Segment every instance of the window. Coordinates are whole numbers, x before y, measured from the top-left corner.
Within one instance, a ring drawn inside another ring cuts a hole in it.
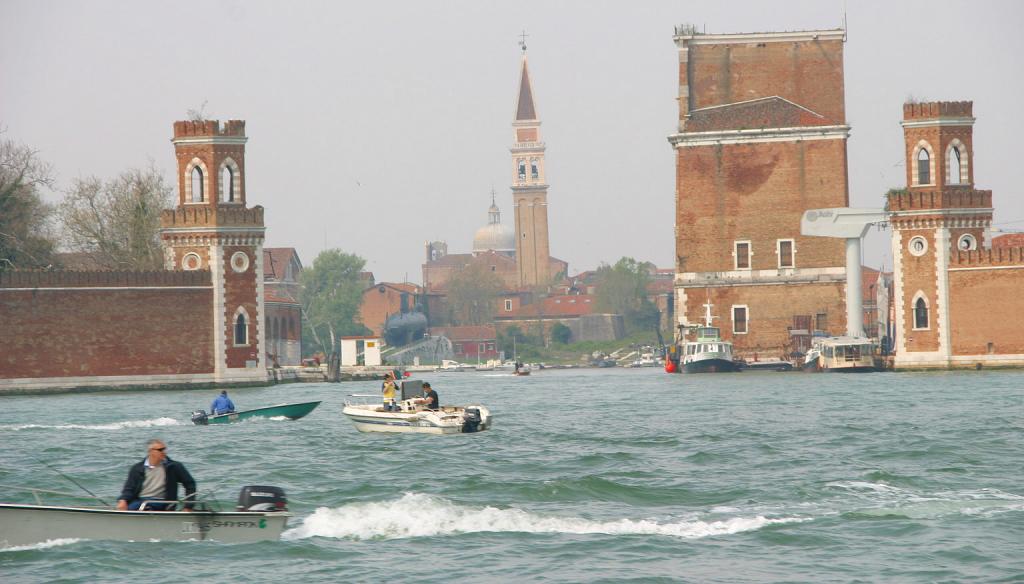
[[[538,164],[536,159],[531,159],[531,176],[534,180],[539,178]]]
[[[961,251],[971,251],[977,249],[977,242],[974,236],[970,234],[963,234],[958,240],[957,249]]]
[[[460,343],[458,343],[454,345],[454,352],[460,354],[463,352],[463,345]]]
[[[953,185],[961,183],[961,155],[956,146],[951,146],[949,150],[947,161],[947,183]]]
[[[248,339],[246,318],[244,313],[238,313],[236,317],[234,329],[234,345],[248,345]]]
[[[203,170],[198,166],[192,167],[191,176],[191,188],[192,202],[202,202],[205,200],[204,193],[204,183]]]
[[[778,268],[790,268],[794,267],[794,240],[778,240],[777,244],[778,246],[777,252],[778,254]]]
[[[222,196],[225,201],[230,202],[234,202],[235,198],[234,188],[233,171],[229,166],[225,165],[222,169],[221,178]]]
[[[916,236],[911,238],[908,244],[908,248],[911,254],[915,256],[921,256],[925,254],[928,248],[926,239],[921,236]]]
[[[748,311],[746,305],[732,306],[732,308],[733,332],[736,334],[746,334],[748,331]]]
[[[930,157],[928,152],[925,148],[921,148],[918,153],[917,160],[918,184],[921,185],[927,185],[931,183],[930,176]]]
[[[751,269],[751,246],[749,241],[737,241],[734,248],[735,264],[735,269]]]
[[[512,300],[510,299],[505,299],[504,304],[504,310],[507,311],[512,311]]]
[[[518,176],[520,180],[526,180],[526,165],[525,160],[518,160]]]
[[[923,297],[918,297],[914,303],[914,329],[916,330],[929,329],[928,305]]]
[[[827,330],[828,326],[828,317],[827,313],[817,313],[815,317],[815,330],[823,331]]]

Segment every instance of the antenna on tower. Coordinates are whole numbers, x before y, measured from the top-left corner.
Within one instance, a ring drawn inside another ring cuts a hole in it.
[[[526,39],[528,35],[526,33],[524,28],[522,33],[519,35],[521,39],[518,44],[519,44],[523,52],[525,53],[527,48],[526,43]]]
[[[843,27],[844,39],[843,37],[844,42],[848,40],[848,30],[847,19],[846,0],[843,0]]]

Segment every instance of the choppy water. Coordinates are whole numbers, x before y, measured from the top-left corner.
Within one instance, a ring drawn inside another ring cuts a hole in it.
[[[347,393],[377,391],[377,384],[296,384],[230,392],[239,408],[322,399],[324,404],[300,421],[255,420],[232,425],[195,427],[188,420],[192,409],[209,406],[213,391],[114,393],[0,398],[0,483],[74,492],[77,488],[42,465],[38,458],[70,475],[96,494],[115,500],[130,464],[141,458],[147,438],[167,440],[170,456],[186,463],[204,491],[231,505],[243,484],[274,484],[286,489],[294,517],[282,541],[253,544],[64,541],[0,551],[0,580],[7,582],[182,582],[341,582],[1024,582],[1024,372],[839,375],[755,373],[685,376],[647,370],[540,370],[530,377],[477,373],[427,374],[444,403],[485,402],[497,416],[493,432],[451,436],[359,434],[339,412]],[[30,498],[4,490],[3,501],[31,502]]]

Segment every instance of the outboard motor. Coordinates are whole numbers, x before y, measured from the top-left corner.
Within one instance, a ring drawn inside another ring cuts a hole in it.
[[[200,409],[193,412],[191,419],[194,424],[199,425],[208,425],[208,416],[205,410]]]
[[[482,419],[480,411],[478,408],[467,407],[465,410],[464,419],[462,430],[463,433],[471,433],[479,431]]]
[[[241,490],[236,508],[237,511],[253,511],[257,512],[276,511],[287,511],[287,499],[283,489],[273,486],[244,486]]]

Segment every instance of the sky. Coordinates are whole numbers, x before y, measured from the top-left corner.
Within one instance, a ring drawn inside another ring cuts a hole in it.
[[[475,230],[486,223],[493,188],[505,224],[512,225],[510,145],[524,30],[546,156],[551,254],[568,262],[571,275],[626,256],[673,268],[675,156],[666,138],[677,129],[678,55],[672,36],[675,25],[690,23],[709,33],[835,29],[848,28],[844,59],[851,207],[881,207],[885,190],[905,184],[901,107],[905,100],[974,100],[975,187],[993,190],[996,228],[1024,230],[1024,165],[1011,162],[1024,126],[1018,104],[1023,88],[1024,2],[939,0],[875,1],[488,1],[256,2],[232,0],[162,2],[0,0],[0,122],[5,137],[30,146],[55,168],[58,188],[46,196],[55,203],[78,176],[111,178],[126,169],[154,165],[176,186],[171,124],[200,109],[210,119],[247,121],[246,193],[248,204],[266,207],[267,247],[295,247],[306,266],[326,247],[361,255],[378,281],[421,282],[425,241],[446,240],[450,253],[470,253]],[[864,246],[865,264],[892,269],[887,232],[871,231]]]

